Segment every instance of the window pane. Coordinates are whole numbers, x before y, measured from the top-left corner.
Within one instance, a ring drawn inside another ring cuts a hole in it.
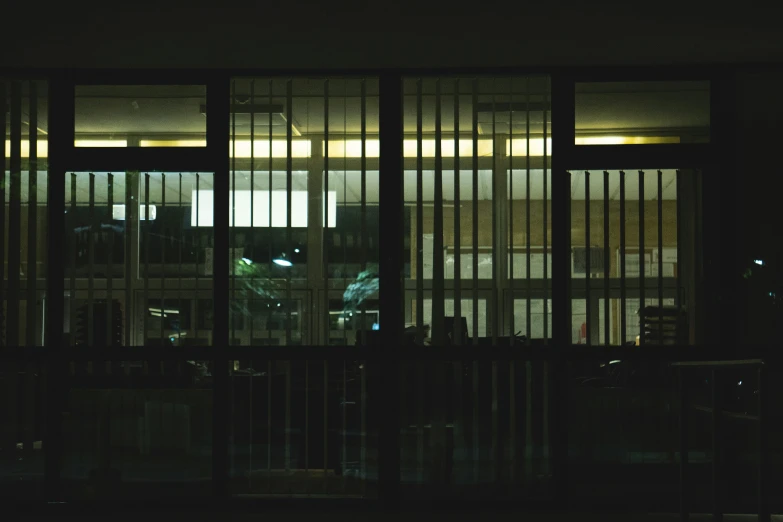
[[[206,90],[205,86],[105,85],[82,85],[75,88],[75,146],[90,147],[204,147],[206,143]]]
[[[108,345],[173,345],[210,344],[212,323],[212,256],[214,232],[211,224],[202,222],[201,205],[212,208],[212,175],[204,173],[79,172],[67,174],[66,188],[65,251],[66,282],[65,333],[72,345],[103,346]]]
[[[231,263],[231,336],[241,345],[356,344],[365,336],[364,332],[379,328],[378,305],[379,222],[378,133],[378,85],[375,79],[236,79],[232,84],[231,142],[229,146],[231,166],[230,224]]]
[[[43,342],[44,300],[47,272],[47,184],[48,172],[46,135],[48,131],[47,106],[46,100],[47,86],[44,82],[16,81],[0,81],[0,102],[6,109],[2,109],[3,131],[3,170],[0,182],[0,224],[2,257],[2,287],[0,291],[0,346],[41,346]]]
[[[710,142],[710,93],[709,82],[623,82],[577,83],[575,100],[576,122],[576,145],[654,144],[665,143],[693,143]]]
[[[551,135],[548,77],[505,78],[433,78],[404,80],[404,188],[406,307],[408,333],[412,342],[450,343],[454,328],[467,328],[467,338],[473,343],[493,343],[516,335],[542,339],[551,338],[551,325],[542,321],[542,329],[534,331],[529,321],[518,321],[514,299],[534,299],[542,302],[542,314],[550,313],[551,261]]]
[[[693,284],[698,266],[696,241],[699,227],[695,209],[699,208],[697,186],[700,173],[696,171],[659,170],[571,172],[571,219],[573,323],[583,322],[578,339],[579,344],[685,344],[695,342],[697,301]],[[643,296],[645,307],[639,306]]]

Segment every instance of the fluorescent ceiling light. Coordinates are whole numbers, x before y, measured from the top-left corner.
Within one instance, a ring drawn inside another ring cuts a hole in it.
[[[102,148],[123,147],[127,147],[127,140],[121,139],[123,140],[117,139],[119,140],[75,140],[74,145],[76,147],[89,147]]]
[[[157,212],[156,206],[151,204],[149,205],[139,204],[139,220],[147,220],[147,213],[146,209],[149,208],[150,220],[155,220]],[[114,204],[112,210],[112,220],[126,220],[126,206],[123,204]]]
[[[547,138],[545,143],[543,138],[515,138],[506,140],[506,156],[524,156],[543,157],[546,144],[546,152],[548,156],[552,154],[552,138]]]
[[[403,155],[407,158],[414,158],[418,157],[418,139],[404,139],[403,144]],[[477,142],[478,157],[491,157],[493,153],[493,141],[490,139],[479,139]],[[422,157],[427,158],[432,158],[436,157],[436,140],[432,139],[422,139]],[[473,157],[473,139],[459,139],[459,157]],[[441,139],[441,157],[454,157],[454,139]]]
[[[575,145],[618,145],[641,144],[679,144],[681,139],[677,136],[593,136],[589,137],[575,137]]]
[[[328,140],[328,158],[339,158],[343,157],[350,158],[362,158],[362,139],[351,139],[347,140]],[[365,142],[365,158],[376,158],[380,157],[380,141],[377,139],[367,139]],[[325,141],[322,145],[322,153],[326,155],[325,145]]]
[[[259,190],[252,191],[252,196],[250,190],[235,190],[232,194],[234,209],[229,211],[229,226],[270,228],[270,202],[271,204],[271,228],[285,228],[287,224],[287,192],[282,190]],[[213,190],[192,190],[191,226],[208,227],[214,226],[213,203]],[[291,195],[291,228],[307,228],[309,224],[308,219],[308,192],[304,190],[292,190]],[[327,212],[325,212],[323,223],[330,228],[336,227],[336,212],[337,204],[336,191],[329,191],[327,197]]]
[[[207,144],[206,140],[140,140],[140,147],[206,147]]]
[[[36,147],[37,157],[40,158],[48,157],[48,140],[37,140]],[[20,153],[22,158],[30,158],[30,144],[29,140],[23,140],[20,145]],[[10,159],[11,151],[11,145],[10,141],[5,141],[5,157]]]
[[[252,145],[250,140],[236,140],[229,143],[229,157],[242,158],[270,158],[270,144],[269,140],[253,140]],[[307,139],[291,140],[291,158],[309,158],[311,155],[311,140]],[[288,144],[287,140],[272,140],[271,145],[271,157],[276,158],[288,158]]]

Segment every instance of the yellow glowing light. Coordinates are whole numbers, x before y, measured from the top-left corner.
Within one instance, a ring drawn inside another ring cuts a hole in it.
[[[74,144],[75,147],[107,148],[118,147],[127,147],[127,140],[121,140],[76,140]]]
[[[229,157],[244,158],[270,158],[270,144],[269,140],[254,140],[252,150],[251,149],[251,140],[237,140],[229,143]],[[291,140],[291,158],[309,158],[311,155],[311,140]],[[288,158],[288,144],[286,140],[273,140],[271,144],[271,157],[276,158]]]
[[[526,139],[518,138],[520,139],[506,140],[506,156],[544,156],[544,147],[545,143],[543,138],[536,138]],[[546,154],[547,156],[551,155],[552,147],[552,138],[546,138]],[[528,153],[528,142],[530,148]]]
[[[403,153],[405,158],[416,158],[418,154],[418,139],[405,139],[403,142]],[[477,142],[478,157],[491,157],[493,152],[493,142],[489,139],[479,139]],[[436,157],[436,140],[432,139],[422,139],[422,158],[432,158]],[[473,140],[469,139],[459,139],[459,157],[471,157],[473,154]],[[455,148],[453,139],[445,139],[441,141],[441,157],[454,157]]]
[[[362,139],[350,139],[348,140],[329,140],[328,145],[328,157],[333,158],[362,158]],[[380,141],[377,139],[369,139],[365,141],[365,158],[376,158],[380,157]],[[326,151],[322,149],[324,154]]]
[[[676,144],[680,143],[680,138],[676,136],[595,136],[591,137],[579,137],[575,138],[575,145],[617,145],[640,144]]]
[[[140,140],[140,146],[143,147],[206,147],[206,140]]]
[[[48,157],[48,141],[44,140],[38,140],[36,148],[38,158],[43,158]],[[30,145],[29,141],[22,141],[20,145],[21,158],[29,158],[30,154]],[[10,159],[11,151],[11,145],[9,141],[6,141],[5,146],[5,157]]]

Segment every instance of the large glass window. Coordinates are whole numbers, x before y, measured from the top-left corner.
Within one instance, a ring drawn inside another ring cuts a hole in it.
[[[78,172],[68,174],[66,185],[65,254],[66,279],[65,334],[71,345],[101,346],[112,345],[137,346],[141,345],[178,346],[211,344],[212,314],[212,258],[214,231],[211,220],[213,175],[203,173],[121,172]]]
[[[418,343],[508,343],[515,335],[545,339],[552,336],[547,321],[539,331],[526,313],[519,314],[517,301],[532,311],[540,304],[542,317],[549,315],[551,279],[551,174],[550,170],[551,140],[548,78],[542,77],[498,78],[413,78],[404,80],[404,158],[406,313],[410,341]]]
[[[652,81],[648,82],[609,82],[577,83],[575,97],[576,126],[575,131],[575,145],[583,145],[665,144],[710,142],[710,83],[705,81]]]
[[[43,82],[29,81],[0,81],[0,125],[3,129],[1,150],[3,170],[0,184],[0,229],[4,237],[0,245],[2,264],[2,286],[0,290],[0,346],[40,346],[43,342],[44,300],[47,272],[46,268],[47,248],[47,182],[48,150],[46,138],[48,127],[47,85]]]
[[[571,178],[572,310],[572,342],[576,344],[686,344],[695,340],[697,299],[695,293],[699,233],[697,220],[699,172],[686,170],[572,171]]]
[[[280,79],[239,79],[232,81],[231,141],[229,145],[231,166],[230,222],[231,266],[231,341],[241,345],[354,344],[380,325],[378,305],[379,220],[378,133],[378,85],[375,79]]]
[[[149,85],[78,85],[75,90],[75,147],[204,147],[206,143],[206,90],[204,86]]]

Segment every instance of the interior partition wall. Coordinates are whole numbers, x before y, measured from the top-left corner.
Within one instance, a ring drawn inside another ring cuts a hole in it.
[[[27,477],[13,487],[25,494],[56,501],[190,496],[374,498],[394,502],[437,493],[469,499],[516,498],[551,501],[563,498],[568,465],[567,406],[573,400],[564,355],[588,346],[629,349],[702,344],[704,323],[701,195],[710,167],[709,121],[677,116],[683,104],[702,110],[705,83],[603,82],[623,77],[507,72],[425,75],[413,73],[231,75],[226,72],[147,73],[78,71],[0,81],[4,132],[2,338],[6,396],[3,452],[9,477]],[[598,363],[578,371],[602,372]]]

